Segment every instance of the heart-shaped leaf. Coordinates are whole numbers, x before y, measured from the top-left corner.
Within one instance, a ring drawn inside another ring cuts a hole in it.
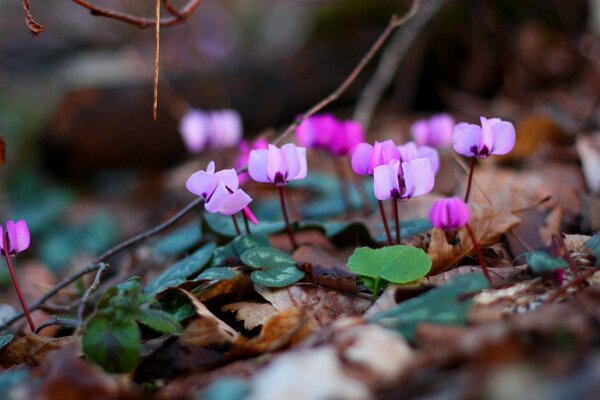
[[[183,252],[191,248],[199,243],[202,235],[201,228],[199,221],[196,220],[177,229],[165,236],[164,236],[157,242],[155,247],[156,251],[166,257],[174,256]]]
[[[284,266],[282,267],[277,267],[254,271],[251,274],[252,281],[263,286],[279,288],[288,286],[301,280],[304,276],[304,272],[300,271],[294,266]]]
[[[245,251],[241,256],[241,261],[247,266],[258,270],[252,272],[251,278],[254,282],[267,287],[284,287],[292,284],[300,280],[304,277],[304,273],[296,268],[296,264],[295,260],[285,253],[270,247],[257,247]]]
[[[159,333],[174,334],[181,332],[182,328],[177,318],[170,314],[161,310],[149,309],[140,309],[140,310],[136,318],[137,321]]]
[[[351,271],[363,276],[374,278],[382,278],[392,283],[401,284],[412,282],[426,276],[431,266],[431,260],[424,251],[416,247],[401,245],[389,246],[378,249],[373,249],[366,247],[357,248],[348,261],[348,266]]]
[[[521,255],[526,258],[527,263],[531,269],[532,272],[536,275],[544,274],[545,273],[568,268],[569,264],[563,259],[556,257],[554,257],[549,254],[542,251],[534,251],[528,252]]]
[[[232,279],[237,275],[236,271],[229,268],[223,267],[216,267],[207,269],[194,279],[194,281],[211,281],[228,280]]]
[[[255,233],[248,235],[243,235],[239,236],[232,240],[231,244],[236,255],[241,256],[246,250],[257,247],[270,247],[270,243],[268,239],[267,235],[259,233]]]

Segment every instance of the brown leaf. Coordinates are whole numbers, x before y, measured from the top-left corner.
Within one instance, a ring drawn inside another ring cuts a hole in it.
[[[260,286],[256,286],[256,290],[261,296],[272,304],[275,309],[279,311],[291,308],[302,308],[312,313],[320,326],[326,325],[342,315],[360,315],[364,313],[371,304],[370,300],[359,296],[333,290],[307,283],[302,283],[279,289],[271,289]]]
[[[55,338],[50,338],[34,334],[29,334],[15,339],[5,346],[0,351],[0,365],[7,368],[11,366],[20,364],[39,365],[51,351],[60,349],[65,346],[73,344],[80,347],[80,337],[70,336]]]
[[[483,206],[479,204],[471,204],[471,220],[470,225],[477,240],[479,246],[483,247],[494,244],[501,236],[511,228],[519,223],[519,219],[506,209],[499,207],[495,207]],[[429,275],[434,275],[446,271],[466,256],[472,253],[474,249],[466,228],[460,229],[460,244],[455,246],[448,244],[444,231],[434,228],[431,233],[431,240],[427,252],[432,260],[432,265]]]
[[[520,120],[516,126],[516,140],[514,148],[510,153],[503,157],[503,159],[525,159],[533,154],[542,146],[548,143],[565,143],[570,140],[570,136],[555,122],[547,116],[542,114],[532,114]]]
[[[349,271],[345,263],[330,255],[330,252],[323,250],[321,247],[313,245],[302,245],[291,255],[297,262],[302,265],[301,269],[305,272],[305,280],[314,283],[335,289],[353,293],[357,293],[356,282],[356,275]]]
[[[236,321],[244,321],[244,326],[247,330],[251,330],[263,324],[267,318],[278,312],[271,304],[252,301],[243,301],[229,304],[222,307],[221,310],[227,312],[232,312],[236,314]]]
[[[247,289],[251,288],[252,283],[248,275],[249,274],[239,273],[232,279],[226,280],[222,280],[216,283],[211,283],[202,286],[194,290],[194,293],[197,297],[198,301],[202,302],[206,302],[213,299],[223,297],[235,297],[236,299]]]
[[[445,284],[451,278],[458,275],[469,274],[473,272],[481,272],[481,266],[468,266],[464,265],[435,275],[431,275],[425,278],[424,283],[434,286],[440,286]],[[493,284],[503,284],[514,279],[527,270],[527,265],[515,266],[495,268],[489,268],[490,275]]]

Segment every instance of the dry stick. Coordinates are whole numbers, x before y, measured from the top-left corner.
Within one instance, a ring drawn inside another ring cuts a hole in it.
[[[29,311],[34,311],[38,309],[49,299],[68,286],[82,277],[101,268],[101,264],[107,259],[112,256],[142,241],[155,235],[172,226],[193,209],[202,203],[203,199],[200,197],[189,203],[175,215],[166,221],[144,232],[113,247],[102,254],[85,267],[65,279],[51,289],[36,301],[29,306]],[[22,312],[12,317],[0,326],[0,331],[4,330],[25,316]]]
[[[154,77],[153,109],[153,119],[156,123],[157,119],[158,107],[158,96],[159,74],[159,65],[160,43],[160,10],[161,0],[156,0],[155,9],[156,16],[155,33],[156,37],[155,38],[156,42],[155,49]]]
[[[51,326],[59,326],[78,327],[82,324],[77,320],[71,319],[65,319],[55,316],[52,318],[47,320],[42,323],[36,328],[35,333],[38,334],[44,329]]]
[[[80,327],[78,328],[76,333],[78,333],[82,326],[83,326],[84,316],[86,305],[90,298],[92,294],[98,287],[101,281],[102,275],[109,265],[100,261],[99,267],[93,282],[88,288],[82,297],[79,305],[78,310],[77,316],[80,323]]]
[[[420,0],[414,0],[410,9],[404,18],[405,22],[414,16],[419,8],[418,15],[407,24],[403,30],[396,33],[384,51],[376,70],[362,92],[355,108],[353,119],[359,121],[367,131],[369,126],[374,112],[378,103],[386,89],[391,84],[395,77],[400,64],[409,49],[418,36],[423,27],[435,16],[446,0],[428,0],[423,2],[423,6],[419,9],[420,4]]]
[[[29,0],[22,0],[22,6],[24,11],[26,23],[31,33],[34,37],[40,34],[44,30],[43,26],[35,21],[30,11],[30,5]]]
[[[380,199],[378,202],[380,214],[386,234],[388,241],[388,245],[393,245],[393,241],[392,238],[388,224],[383,203]]]
[[[182,13],[168,0],[162,0],[162,2],[165,8],[168,12],[174,16],[181,18],[183,18],[184,17]]]
[[[420,0],[414,0],[410,10],[401,19],[394,15],[387,26],[370,48],[340,86],[314,106],[304,113],[291,124],[287,128],[273,144],[278,145],[286,139],[302,122],[322,109],[340,97],[355,80],[380,49],[389,37],[396,29],[404,24],[414,16],[418,8]]]
[[[141,17],[111,9],[97,6],[85,0],[71,0],[75,3],[91,11],[92,15],[106,17],[137,26],[141,28],[147,28],[155,26],[157,19]],[[204,0],[189,0],[181,9],[177,14],[171,17],[163,18],[159,20],[161,26],[166,27],[178,25],[184,23],[195,11],[201,4]],[[176,14],[170,11],[172,14]]]

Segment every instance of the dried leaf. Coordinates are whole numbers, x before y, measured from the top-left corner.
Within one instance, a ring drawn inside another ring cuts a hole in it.
[[[600,132],[596,132],[593,136],[585,136],[581,135],[577,137],[576,145],[576,149],[582,164],[582,168],[588,189],[593,192],[598,193],[600,192]]]
[[[263,324],[267,318],[278,312],[270,303],[262,303],[251,301],[243,301],[229,304],[222,307],[221,310],[227,312],[232,312],[236,314],[236,321],[244,321],[244,327],[248,330],[252,330],[257,327],[263,325]]]
[[[330,255],[330,252],[318,246],[310,245],[303,245],[296,250],[292,256],[300,265],[304,264],[301,268],[305,273],[305,280],[311,282],[328,287],[353,293],[357,292],[356,285],[356,275],[349,271],[345,263]]]
[[[470,225],[477,240],[479,246],[483,247],[494,244],[501,236],[511,228],[521,221],[508,210],[503,208],[484,206],[474,203],[471,207],[471,220]],[[434,275],[446,271],[463,258],[473,252],[473,244],[468,235],[467,231],[464,227],[460,232],[460,244],[454,246],[447,243],[446,237],[443,231],[438,229],[433,229],[431,235],[431,242],[427,251],[432,260],[432,266],[429,275]]]
[[[47,355],[52,351],[60,349],[65,346],[73,344],[80,347],[80,338],[75,336],[69,336],[57,338],[50,338],[34,334],[29,334],[15,339],[9,343],[0,350],[0,365],[7,368],[11,366],[20,364],[37,365],[41,364]]]
[[[197,297],[198,301],[203,302],[207,302],[207,301],[222,297],[227,297],[231,296],[236,298],[247,289],[251,287],[252,283],[248,274],[238,273],[233,279],[220,281],[215,283],[210,283],[203,285],[196,289],[194,289],[194,293]]]
[[[279,311],[291,308],[304,308],[313,315],[320,326],[327,325],[341,315],[360,315],[364,313],[371,304],[370,300],[359,296],[322,287],[313,284],[301,283],[286,288],[278,289],[270,289],[258,286],[256,287],[256,291],[265,299],[271,303],[275,309]]]
[[[425,278],[424,282],[430,285],[437,286],[443,285],[451,278],[458,275],[463,275],[475,272],[481,272],[482,270],[480,266],[461,266],[451,270],[443,272],[442,273]],[[493,284],[503,284],[512,280],[527,270],[526,264],[521,266],[496,268],[489,268],[491,278]]]

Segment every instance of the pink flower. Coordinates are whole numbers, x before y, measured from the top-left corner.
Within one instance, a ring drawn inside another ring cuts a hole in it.
[[[392,140],[387,140],[383,142],[376,142],[372,145],[365,143],[360,143],[355,149],[352,156],[352,168],[355,173],[359,175],[373,175],[373,171],[377,166],[389,164],[392,161],[400,159],[400,153],[397,147]]]
[[[427,146],[418,146],[413,142],[409,142],[405,144],[397,146],[400,156],[401,161],[407,162],[417,158],[427,158],[430,162],[432,168],[435,174],[439,169],[439,165],[440,161],[438,152],[435,148]]]
[[[481,119],[481,127],[477,125],[465,123],[460,123],[455,126],[452,139],[455,151],[468,157],[476,157],[480,159],[486,159],[490,154],[501,155],[509,153],[515,145],[515,130],[512,123],[496,118],[488,119],[482,116]]]
[[[407,162],[393,161],[388,164],[377,166],[374,170],[374,189],[375,197],[381,201],[392,198],[406,201],[412,197],[427,194],[432,190],[435,180],[432,168],[428,159],[424,158],[418,158]]]
[[[202,197],[205,201],[205,209],[211,213],[220,213],[226,215],[232,215],[244,209],[252,200],[243,190],[239,189],[239,182],[237,172],[233,169],[225,169],[215,173],[215,164],[211,161],[208,165],[206,171],[201,170],[191,175],[186,182],[186,188],[192,193]]]
[[[300,147],[290,143],[279,148],[273,145],[269,145],[268,149],[251,150],[248,165],[248,171],[252,179],[258,182],[272,182],[279,186],[285,185],[288,181],[293,180],[302,179],[306,177],[307,173],[306,148]]]
[[[242,141],[239,146],[240,150],[240,154],[235,162],[234,167],[238,171],[248,165],[249,157],[251,150],[258,149],[268,149],[268,142],[264,137],[258,137],[251,145],[245,140]],[[239,174],[239,181],[242,185],[246,183],[249,179],[249,175],[247,171],[246,171]]]
[[[340,128],[332,138],[329,148],[332,154],[339,156],[347,156],[351,154],[359,144],[364,141],[364,131],[362,126],[359,122],[351,121],[345,121],[340,124]]]
[[[15,255],[20,252],[26,250],[30,244],[30,234],[26,222],[22,220],[15,222],[10,220],[6,222],[6,232],[0,225],[0,250],[4,256],[6,251],[10,255]],[[7,240],[8,252],[4,245],[5,233],[7,236]]]
[[[237,145],[242,137],[243,131],[241,118],[238,112],[234,110],[226,109],[227,110],[214,111],[210,113],[210,128],[209,141],[212,148],[219,149],[232,147]]]
[[[306,119],[300,124],[296,130],[296,137],[300,145],[307,148],[319,149],[324,150],[328,150],[333,137],[338,135],[338,131],[341,129],[341,124],[336,118],[329,114],[324,114],[320,115],[315,115]]]
[[[429,216],[432,223],[436,228],[449,231],[456,230],[468,224],[470,217],[470,212],[466,203],[457,197],[447,198],[434,201],[431,208]]]
[[[189,109],[180,120],[179,129],[186,147],[190,153],[195,154],[202,152],[208,143],[210,127],[210,118],[208,114],[198,109]]]
[[[445,147],[451,144],[452,138],[452,134],[454,126],[454,120],[452,116],[448,114],[436,114],[427,119],[416,120],[411,126],[411,133],[418,146]]]

